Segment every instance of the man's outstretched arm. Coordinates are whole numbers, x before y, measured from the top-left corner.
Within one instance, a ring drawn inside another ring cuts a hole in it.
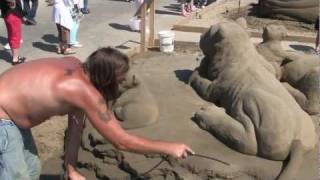
[[[166,154],[176,158],[184,158],[188,156],[188,153],[194,153],[188,146],[182,143],[175,143],[164,141],[152,140],[129,134],[121,128],[112,112],[108,109],[105,101],[97,90],[90,84],[80,80],[73,80],[67,83],[63,83],[57,88],[59,92],[62,101],[83,111],[96,129],[101,135],[112,143],[117,149],[139,153],[155,153]],[[68,157],[66,163],[70,164],[72,168],[75,167],[79,145],[74,146],[69,148],[67,153]],[[79,144],[81,135],[76,127],[75,133],[71,135],[70,143],[74,143],[71,139],[75,139]]]
[[[90,84],[83,83],[78,81],[76,86],[70,87],[70,82],[68,85],[68,89],[64,88],[63,93],[63,99],[74,106],[75,106],[83,111],[96,129],[101,135],[112,143],[118,149],[132,152],[141,153],[156,153],[167,154],[172,156],[176,158],[185,157],[190,153],[194,152],[186,145],[182,143],[173,143],[165,141],[153,140],[148,139],[133,135],[128,133],[122,129],[114,115],[111,110],[108,109],[105,101],[99,92]]]
[[[117,120],[112,111],[109,110],[103,98],[99,96],[90,99],[91,102],[86,105],[92,104],[88,107],[86,107],[87,111],[86,112],[90,120],[93,125],[103,137],[109,140],[116,148],[121,150],[144,154],[147,153],[155,153],[166,154],[172,156],[176,158],[187,157],[189,153],[194,153],[187,145],[180,143],[175,143],[164,141],[155,140],[151,140],[134,135],[127,133],[119,124]]]

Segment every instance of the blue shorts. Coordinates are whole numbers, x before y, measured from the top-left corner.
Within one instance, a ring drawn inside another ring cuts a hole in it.
[[[0,180],[38,180],[40,176],[41,170],[41,166],[34,141],[30,129],[20,129],[10,120],[0,119]]]

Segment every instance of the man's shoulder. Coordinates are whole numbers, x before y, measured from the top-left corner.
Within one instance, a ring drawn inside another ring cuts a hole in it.
[[[64,77],[59,79],[55,84],[56,91],[59,96],[64,99],[74,100],[75,99],[79,99],[77,100],[83,99],[87,99],[91,97],[99,95],[99,93],[89,80],[83,75],[76,72],[72,72],[72,70],[66,69],[64,73],[65,73]]]

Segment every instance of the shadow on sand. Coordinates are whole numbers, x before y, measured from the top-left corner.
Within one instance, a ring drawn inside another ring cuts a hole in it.
[[[52,34],[45,34],[47,35],[43,35],[42,39],[46,42],[53,44],[55,44],[59,43],[58,37]]]
[[[170,11],[179,12],[181,12],[181,5],[179,4],[171,4],[167,6],[164,6],[164,8]]]
[[[0,44],[4,45],[8,42],[7,39],[7,38],[0,36]]]
[[[40,180],[64,180],[63,177],[63,175],[58,175],[60,174],[56,175],[50,175],[52,174],[49,175],[45,174],[40,176]]]
[[[56,45],[48,44],[41,42],[33,42],[32,45],[34,47],[40,49],[44,51],[51,52],[56,52]]]
[[[8,42],[7,39],[7,38],[0,36],[0,44],[2,44],[2,47],[0,49],[0,60],[3,60],[9,63],[11,63],[12,56],[11,55],[10,51],[4,49],[3,46]]]
[[[188,69],[184,69],[182,70],[175,70],[174,72],[176,76],[178,79],[186,84],[188,84],[189,78],[193,72],[193,71]]]
[[[180,13],[178,12],[167,11],[161,10],[155,10],[156,15],[157,14],[161,14],[172,15],[180,15]]]
[[[288,45],[295,50],[309,53],[312,52],[314,52],[315,51],[313,47],[305,45],[295,44],[291,44],[293,45]]]
[[[51,34],[45,34],[47,35],[43,35],[42,38],[45,42],[39,42],[41,41],[35,42],[33,42],[32,45],[34,47],[44,51],[51,52],[56,52],[56,46],[59,42],[58,38],[55,35]]]
[[[116,23],[111,23],[108,25],[115,29],[119,30],[123,30],[132,32],[134,31],[131,31],[130,27],[128,25],[124,25]]]

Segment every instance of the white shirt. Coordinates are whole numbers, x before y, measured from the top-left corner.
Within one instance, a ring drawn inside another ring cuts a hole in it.
[[[52,21],[57,24],[59,24],[64,27],[70,30],[72,28],[73,24],[73,19],[72,19],[70,11],[73,6],[71,2],[68,0],[55,0],[54,7],[53,5],[53,10]]]

